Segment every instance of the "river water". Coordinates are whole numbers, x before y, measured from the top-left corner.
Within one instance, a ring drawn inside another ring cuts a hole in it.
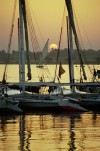
[[[36,67],[36,65],[31,65],[32,80],[30,80],[34,82],[39,81],[39,79],[42,75],[45,79],[45,81],[50,81],[54,79],[55,71],[56,66],[54,65],[47,65],[43,67],[45,68],[41,69]],[[18,82],[19,80],[19,66],[15,64],[11,64],[13,65],[8,65],[7,67],[7,71],[6,78],[7,76],[7,81],[12,82]],[[91,81],[93,77],[92,74],[93,74],[94,66],[96,70],[100,70],[100,65],[92,65],[86,66],[86,65],[84,66],[86,73],[88,82],[89,81]],[[63,67],[65,71],[65,73],[60,77],[63,77],[59,80],[62,82],[67,82],[65,83],[69,82],[69,72],[68,65],[63,65]],[[80,65],[75,65],[74,68],[74,76],[75,82],[79,81],[80,77]],[[4,65],[0,65],[0,80],[2,80],[2,78],[5,66]],[[25,66],[25,76],[27,82],[27,66]],[[58,70],[59,66],[57,69],[56,75],[58,75],[58,72],[59,68]],[[57,82],[57,77],[56,80]]]
[[[8,115],[4,115],[0,116],[0,151],[53,151],[100,151],[100,114],[99,112],[71,113],[56,113],[34,112],[30,114],[20,115]],[[8,67],[8,76],[7,74],[8,81],[18,81],[18,65],[10,65],[10,67]],[[49,70],[51,70],[49,74],[49,75],[53,76],[54,74],[53,70],[54,66],[48,66]],[[32,71],[34,71],[33,81],[37,81],[36,76],[36,68],[35,71],[32,67]],[[2,79],[2,75],[4,67],[3,65],[0,65],[1,71],[0,75],[0,79]],[[64,77],[64,81],[68,82],[68,74],[64,74],[63,77]],[[77,74],[76,79],[80,76],[78,73],[79,69],[75,69]],[[65,65],[64,68],[67,72],[68,70]],[[40,76],[40,71],[38,71],[38,72]],[[45,73],[47,72],[44,68]]]
[[[52,151],[100,151],[100,114],[98,113],[88,112],[86,113],[63,113],[59,114],[53,113],[35,113],[24,115],[15,116],[15,115],[4,116],[0,116],[0,151]]]

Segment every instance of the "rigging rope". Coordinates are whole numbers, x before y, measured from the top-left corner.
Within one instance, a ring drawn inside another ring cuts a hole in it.
[[[77,19],[76,14],[74,10],[74,8],[75,6],[75,10],[78,12],[75,5],[74,3],[73,9],[76,21],[78,30],[79,32],[80,37],[82,46],[84,50],[84,48],[82,38],[80,30]],[[85,54],[82,54],[82,55],[83,58],[86,63],[87,66],[92,76],[93,76],[93,72],[90,67],[89,62],[88,64],[87,58]],[[78,14],[79,18],[81,22],[83,28],[88,42],[91,48],[92,48],[91,44],[87,35],[84,27],[82,23],[81,18],[80,19],[79,12]],[[80,50],[81,54],[83,50],[82,49],[82,48],[80,49],[81,51]],[[96,77],[94,77],[95,79],[93,80],[96,80],[98,83],[98,79],[97,81]],[[93,67],[95,70],[94,64]],[[84,53],[86,52],[85,50]],[[95,52],[94,55],[95,57]]]
[[[55,71],[54,82],[55,82],[57,71],[57,65],[59,62],[60,49],[62,37],[62,33],[64,21],[65,15],[65,8],[66,8],[64,4],[64,9],[63,13],[62,22],[60,34],[59,43],[58,47],[57,58]]]
[[[40,47],[37,36],[35,30],[35,28],[33,24],[32,17],[30,11],[30,7],[28,3],[28,1],[26,1],[27,6],[26,4],[27,8],[26,6],[27,12],[27,17],[29,28],[31,41],[34,55],[35,62],[38,63],[41,56],[41,52],[42,54]],[[45,69],[46,69],[48,74],[49,74],[49,77],[50,75],[52,79],[52,77],[47,66],[46,67]],[[42,75],[47,72],[44,71],[46,70],[41,69]],[[40,33],[41,34],[42,38],[43,38],[42,34]],[[38,28],[39,28],[39,27],[37,24]],[[37,56],[36,54],[37,51]],[[39,73],[38,75],[40,76]],[[38,31],[40,32],[40,30]],[[39,70],[38,68],[37,70]]]
[[[8,67],[10,53],[11,49],[12,38],[13,34],[14,26],[15,17],[16,9],[17,0],[15,0],[14,5],[12,18],[11,27],[9,38],[8,46],[7,51],[7,55],[5,61],[5,66],[3,76],[2,83],[5,83],[6,81],[7,65]]]
[[[37,61],[39,58],[39,56],[36,56],[36,52],[39,52],[40,51],[40,47],[38,41],[35,30],[33,23],[32,18],[29,7],[28,3],[28,1],[26,6],[28,7],[26,7],[27,11],[27,17],[29,28],[31,41],[34,54],[34,58],[36,62],[37,62]]]

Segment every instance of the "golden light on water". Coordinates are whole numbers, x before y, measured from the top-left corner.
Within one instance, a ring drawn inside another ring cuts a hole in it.
[[[80,113],[74,114],[69,113],[65,112],[67,113],[57,114],[49,114],[51,113],[45,114],[34,114],[34,113],[30,115],[28,113],[27,115],[9,116],[5,118],[2,116],[0,116],[1,129],[0,130],[0,150],[14,150],[18,151],[25,150],[42,150],[46,151],[49,150],[56,151],[61,150],[59,151],[68,150],[76,150],[74,149],[81,150],[85,149],[88,150],[99,150],[100,135],[99,122],[100,115],[98,114],[91,114],[87,113],[81,114]]]

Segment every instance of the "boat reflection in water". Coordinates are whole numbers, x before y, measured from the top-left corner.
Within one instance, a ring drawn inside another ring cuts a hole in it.
[[[61,114],[57,114],[43,113],[36,113],[27,115],[15,116],[1,116],[0,119],[0,150],[6,150],[4,151],[13,150],[21,151],[26,150],[32,150],[36,151],[36,150],[40,151],[41,150],[45,151],[49,150],[56,151],[61,151],[65,150],[69,151],[80,150],[85,150],[83,149],[90,151],[99,150],[100,146],[99,141],[100,143],[100,131],[99,127],[100,123],[100,115],[99,113],[95,113],[95,114],[91,112],[92,113],[88,113],[80,114],[82,113],[68,114],[65,113]]]

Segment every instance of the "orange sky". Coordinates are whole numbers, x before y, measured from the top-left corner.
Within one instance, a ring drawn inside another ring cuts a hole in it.
[[[30,3],[32,15],[34,13],[36,19],[44,40],[44,43],[49,37],[50,41],[50,45],[52,43],[56,43],[58,46],[59,40],[60,30],[62,22],[62,19],[65,1],[63,0],[40,0],[26,0]],[[93,49],[100,49],[100,4],[100,0],[72,0],[75,12],[80,30],[83,44],[83,47],[86,49],[92,48]],[[8,49],[7,48],[9,37],[11,22],[14,0],[0,0],[0,50],[4,49]],[[14,28],[13,42],[12,49],[18,50],[17,49],[17,20],[18,16],[16,14],[15,30]],[[67,47],[66,41],[66,25],[64,25],[64,28],[63,33],[65,33],[63,36],[62,41],[62,48]],[[39,33],[37,31],[37,34],[39,38],[40,45],[43,46],[43,41],[40,37]],[[18,6],[17,9],[18,11]],[[36,22],[35,25],[36,27]]]

